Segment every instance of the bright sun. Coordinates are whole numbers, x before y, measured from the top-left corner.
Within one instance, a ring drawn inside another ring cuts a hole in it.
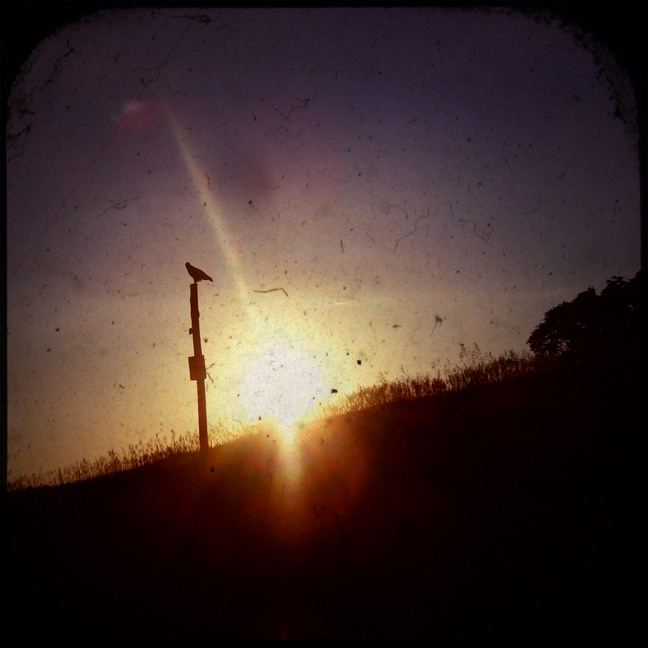
[[[303,350],[288,342],[274,338],[249,357],[244,364],[240,390],[240,396],[249,418],[276,421],[286,430],[290,429],[304,417],[318,400],[324,397],[326,390],[322,369],[317,359]]]

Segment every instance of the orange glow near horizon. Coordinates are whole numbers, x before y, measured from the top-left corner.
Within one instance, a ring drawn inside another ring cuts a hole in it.
[[[268,541],[295,546],[308,542],[326,528],[334,527],[349,516],[360,501],[374,470],[373,454],[366,444],[365,437],[349,418],[334,417],[327,420],[312,422],[291,433],[280,432],[278,428],[269,423],[259,429],[259,435],[251,444],[239,446],[236,459],[253,482],[264,483],[264,488],[249,492],[254,496],[246,500],[247,514],[269,531]]]

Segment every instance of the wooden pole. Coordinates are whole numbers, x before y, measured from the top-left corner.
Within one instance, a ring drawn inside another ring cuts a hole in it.
[[[205,361],[201,347],[201,340],[199,322],[198,295],[198,285],[195,281],[190,287],[190,299],[192,327],[189,331],[193,338],[194,357],[189,357],[190,379],[197,381],[198,414],[200,450],[203,457],[207,455],[208,447],[207,422],[205,388],[205,380],[206,376]]]

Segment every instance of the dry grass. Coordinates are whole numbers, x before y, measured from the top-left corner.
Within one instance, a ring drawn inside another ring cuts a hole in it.
[[[338,415],[400,400],[413,400],[442,393],[459,391],[475,385],[494,384],[545,371],[552,368],[549,362],[534,356],[527,352],[520,353],[510,350],[495,358],[491,353],[483,354],[475,343],[470,351],[461,344],[459,364],[453,366],[446,362],[442,375],[441,369],[436,371],[436,375],[428,374],[409,378],[401,366],[402,378],[390,381],[382,374],[378,384],[362,388],[332,404],[327,405],[325,415]]]
[[[158,434],[146,443],[140,440],[137,444],[130,444],[127,449],[122,448],[120,453],[112,450],[105,456],[101,456],[89,463],[85,458],[70,466],[46,472],[11,479],[9,474],[7,490],[10,491],[47,486],[54,486],[82,481],[119,472],[126,471],[170,457],[188,453],[198,453],[200,449],[198,436],[194,433],[177,434],[172,429],[170,440],[167,436]],[[228,426],[220,422],[209,429],[209,446],[221,445],[249,433],[244,427],[234,425]]]
[[[452,366],[447,362],[443,372],[437,370],[436,375],[428,374],[409,378],[401,366],[402,378],[390,381],[383,374],[379,383],[368,387],[363,387],[333,403],[328,403],[319,414],[322,418],[339,415],[401,400],[412,400],[448,392],[456,392],[475,385],[499,383],[527,375],[546,371],[553,368],[544,360],[527,352],[519,354],[511,350],[495,358],[489,353],[484,355],[475,343],[470,351],[461,344],[459,364]],[[9,476],[7,487],[8,491],[78,482],[132,469],[180,454],[200,452],[198,434],[187,432],[178,435],[172,430],[170,439],[158,434],[146,444],[141,441],[124,449],[119,453],[113,450],[91,462],[83,459],[70,467],[13,479]],[[209,443],[211,447],[223,444],[254,431],[252,427],[219,422],[209,428]]]

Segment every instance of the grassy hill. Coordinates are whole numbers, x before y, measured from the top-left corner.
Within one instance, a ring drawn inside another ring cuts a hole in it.
[[[14,625],[24,639],[85,636],[117,640],[321,638],[419,638],[449,634],[594,633],[631,631],[638,620],[639,476],[640,387],[636,382],[611,381],[607,377],[564,372],[533,375],[412,400],[389,403],[326,419],[301,431],[294,447],[284,447],[281,436],[270,429],[212,449],[206,462],[196,453],[186,453],[128,471],[61,486],[20,490],[7,494],[9,541],[5,559],[14,583],[9,590],[8,629]]]

